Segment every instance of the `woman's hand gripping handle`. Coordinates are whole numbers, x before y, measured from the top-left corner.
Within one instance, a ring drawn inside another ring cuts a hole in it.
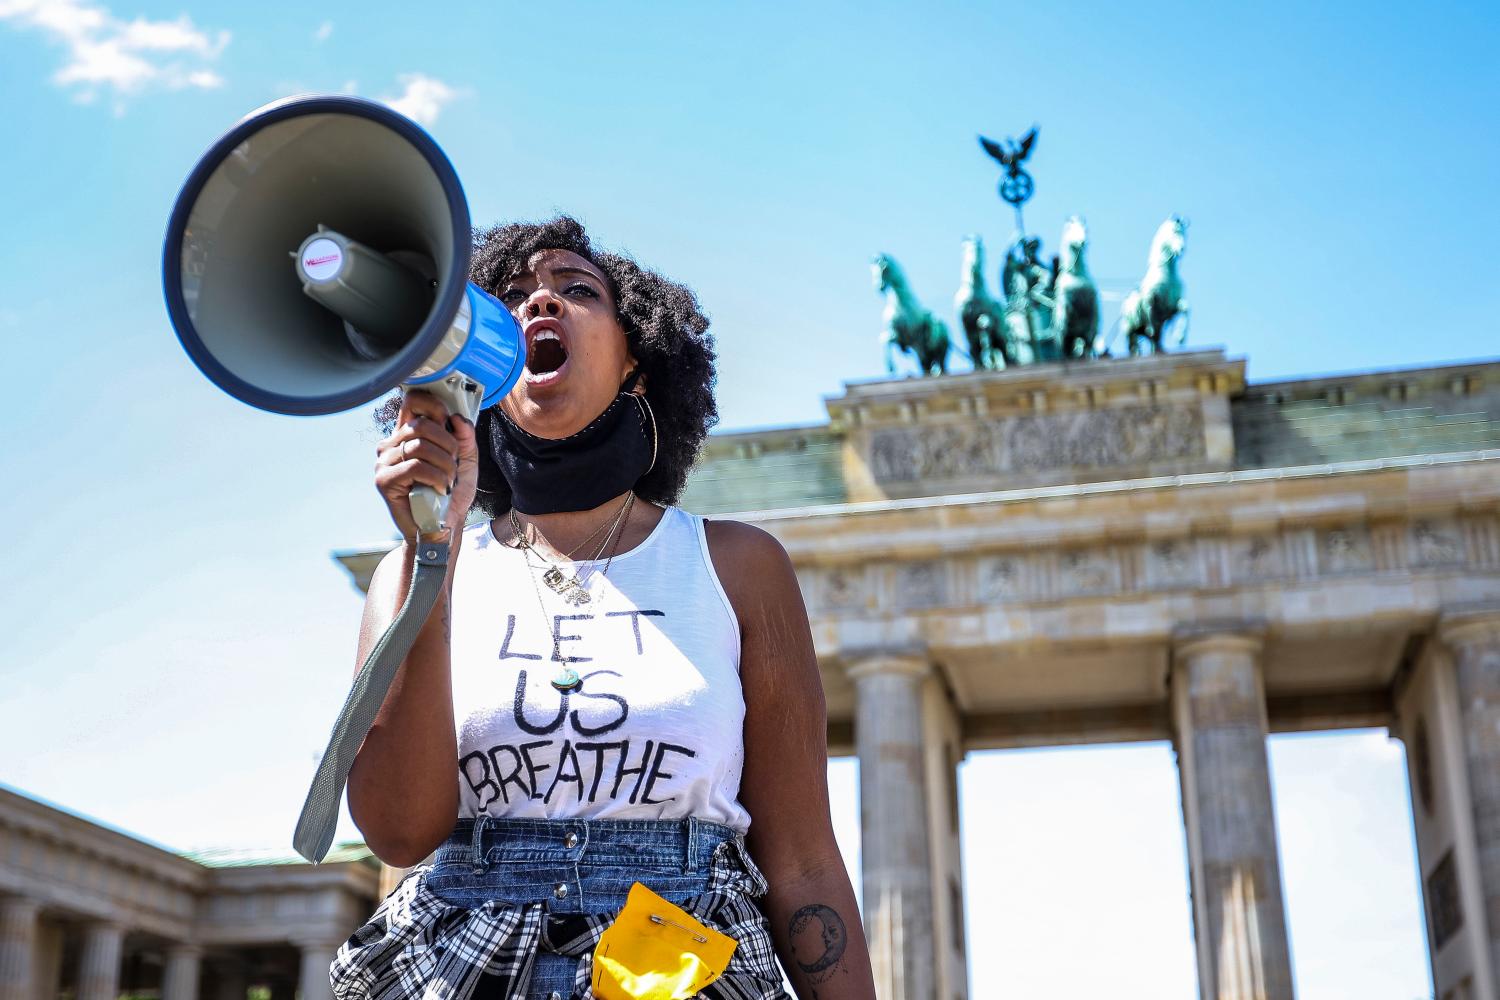
[[[475,498],[477,482],[477,445],[473,420],[459,412],[450,414],[448,405],[435,393],[416,387],[406,390],[395,430],[376,447],[375,483],[399,531],[407,540],[444,534],[451,540],[461,530]]]

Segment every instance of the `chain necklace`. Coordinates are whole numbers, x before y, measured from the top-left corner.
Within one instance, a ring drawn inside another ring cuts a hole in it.
[[[549,628],[553,642],[553,661],[558,664],[558,672],[551,681],[552,687],[565,694],[580,690],[583,678],[561,657],[557,628]],[[612,527],[598,553],[602,554],[604,547],[609,546],[611,539],[616,541],[599,576],[606,577],[618,548],[619,539],[623,538],[623,529],[617,537],[615,529],[628,522],[629,513],[633,507],[634,495],[633,490],[622,507],[621,514],[614,519]],[[537,583],[530,557],[532,546],[523,543],[522,552],[544,622],[549,620],[541,590]],[[574,584],[583,594],[583,601],[578,601],[569,593],[565,599],[576,606],[589,600],[589,595],[574,579]],[[555,566],[549,572],[557,570]]]
[[[551,590],[559,594],[576,607],[589,602],[590,596],[577,574],[569,575],[539,552],[537,556],[548,567],[543,575],[543,580]],[[573,553],[595,537],[606,525],[610,527],[610,532],[595,553],[592,561],[596,561],[601,557],[610,537],[628,514],[628,510],[634,496],[632,490],[613,519],[608,521],[582,542],[563,554],[565,559],[570,559]],[[513,506],[509,512],[510,523],[520,546],[529,553],[535,549],[526,538]]]

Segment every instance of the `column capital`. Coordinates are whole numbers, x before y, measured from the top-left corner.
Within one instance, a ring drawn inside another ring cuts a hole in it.
[[[1464,646],[1474,644],[1489,644],[1500,645],[1500,607],[1490,606],[1454,610],[1443,613],[1438,621],[1437,628],[1438,636],[1446,646]]]
[[[188,942],[174,942],[167,946],[166,951],[167,957],[180,956],[184,958],[195,957],[201,957],[206,949],[201,944]]]
[[[33,897],[17,895],[0,897],[0,912],[8,918],[28,918],[36,916],[40,912],[42,905],[41,901]]]
[[[1258,656],[1264,646],[1265,627],[1258,622],[1239,622],[1201,623],[1177,627],[1172,634],[1172,644],[1174,653],[1179,656],[1189,657],[1208,652],[1236,652]]]
[[[83,927],[87,932],[103,935],[118,934],[122,936],[127,929],[126,925],[119,920],[108,918],[94,918],[83,921]]]
[[[868,651],[847,656],[845,673],[851,680],[857,682],[868,677],[896,675],[921,679],[933,671],[932,661],[925,653],[908,649],[891,651]]]

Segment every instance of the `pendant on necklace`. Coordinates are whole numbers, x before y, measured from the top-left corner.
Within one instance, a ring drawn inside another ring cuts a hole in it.
[[[570,667],[563,667],[551,681],[553,687],[563,693],[572,693],[582,688],[582,680],[578,673]]]
[[[544,583],[555,592],[563,593],[571,582],[557,566],[550,566],[544,573],[542,577]]]

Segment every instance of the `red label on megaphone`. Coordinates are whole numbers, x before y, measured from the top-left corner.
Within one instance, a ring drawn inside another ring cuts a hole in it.
[[[326,280],[336,275],[340,270],[343,260],[342,250],[335,241],[327,239],[315,239],[307,245],[301,262],[303,271],[308,279],[316,281]]]

